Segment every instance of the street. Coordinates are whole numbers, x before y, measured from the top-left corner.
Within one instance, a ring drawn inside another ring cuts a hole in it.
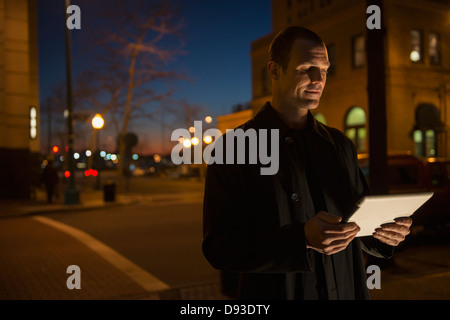
[[[217,272],[206,262],[201,252],[202,229],[201,216],[201,202],[173,204],[168,201],[156,205],[144,204],[131,205],[125,208],[120,207],[81,212],[72,212],[61,215],[57,213],[45,216],[75,227],[86,232],[126,257],[172,287],[176,287],[205,282],[212,282],[217,280]],[[76,264],[76,256],[73,263]]]

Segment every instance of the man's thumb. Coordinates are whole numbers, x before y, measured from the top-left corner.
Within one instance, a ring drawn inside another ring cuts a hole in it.
[[[343,218],[338,216],[330,214],[324,211],[321,211],[317,214],[318,218],[319,218],[325,222],[333,224],[337,224],[341,222],[342,219]]]

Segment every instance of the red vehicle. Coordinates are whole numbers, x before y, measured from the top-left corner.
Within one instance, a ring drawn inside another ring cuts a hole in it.
[[[427,202],[413,215],[414,225],[431,226],[445,225],[450,223],[450,159],[438,158],[419,158],[407,153],[403,154],[388,154],[388,174],[389,194],[413,193],[434,192],[432,198]],[[360,154],[358,157],[361,169],[369,182],[370,178],[369,173],[369,158],[367,154]]]

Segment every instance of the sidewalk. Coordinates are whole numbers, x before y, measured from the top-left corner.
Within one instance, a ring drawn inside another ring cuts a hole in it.
[[[54,212],[88,210],[113,206],[129,205],[143,201],[147,203],[193,198],[199,199],[203,197],[203,190],[202,182],[197,181],[166,179],[154,179],[153,182],[146,182],[145,187],[145,193],[142,189],[142,184],[138,178],[137,183],[133,182],[129,192],[124,192],[116,191],[114,201],[104,201],[104,190],[97,190],[91,187],[79,188],[80,192],[80,204],[64,204],[64,192],[60,189],[58,198],[54,199],[53,203],[48,203],[44,189],[37,189],[35,195],[35,199],[21,200],[0,200],[0,218],[14,217],[28,215],[48,213]],[[192,187],[193,191],[188,190]]]

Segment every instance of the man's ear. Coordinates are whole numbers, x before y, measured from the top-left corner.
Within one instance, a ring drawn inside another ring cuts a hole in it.
[[[268,72],[272,79],[277,80],[279,79],[279,77],[281,70],[281,66],[277,64],[277,63],[273,61],[269,61],[268,64]]]

